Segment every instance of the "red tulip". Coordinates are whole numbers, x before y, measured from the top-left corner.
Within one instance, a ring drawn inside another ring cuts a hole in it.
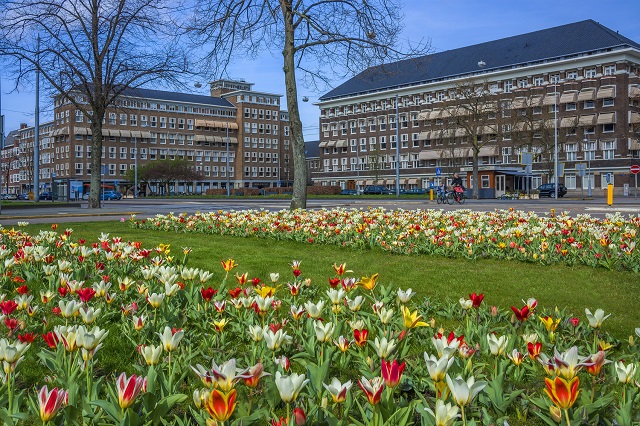
[[[242,293],[242,289],[240,287],[236,287],[238,288],[228,290],[230,296],[234,299],[236,298]]]
[[[359,347],[363,347],[366,344],[368,335],[368,331],[367,329],[357,330],[359,329],[354,329],[353,333],[354,333],[355,344],[359,346]]]
[[[335,277],[337,278],[330,278],[329,281],[330,286],[333,288],[337,287],[340,283],[340,281],[341,281],[339,277]]]
[[[18,321],[14,318],[5,318],[4,321],[5,324],[9,330],[13,330],[17,328],[20,325]]]
[[[23,343],[31,343],[35,340],[36,336],[36,334],[31,332],[27,333],[26,333],[19,335],[18,336],[18,340]]]
[[[62,286],[58,288],[58,291],[61,297],[65,297],[66,296],[68,292],[68,288],[66,286]]]
[[[53,332],[49,332],[45,334],[41,334],[44,340],[51,349],[55,349],[57,345],[58,341],[58,339],[55,333]]]
[[[20,295],[29,293],[29,289],[27,285],[23,285],[19,287],[16,290]],[[24,282],[24,280],[20,277],[15,277],[14,280],[14,282]]]
[[[81,288],[76,291],[76,293],[79,297],[81,301],[81,302],[85,303],[89,301],[95,296],[96,292],[93,288],[89,287],[85,288]]]
[[[469,294],[469,298],[472,302],[472,306],[475,308],[479,308],[484,298],[484,294],[480,293],[481,294],[476,294],[476,292],[472,292],[474,293]]]
[[[18,305],[14,300],[10,299],[11,300],[6,300],[2,302],[0,302],[0,309],[4,315],[9,315],[14,312]]]
[[[293,411],[293,415],[296,426],[302,426],[306,425],[306,415],[303,409],[298,407],[296,407]]]
[[[396,387],[399,383],[403,372],[406,366],[406,363],[398,364],[397,360],[389,361],[382,360],[382,364],[381,368],[382,372],[382,377],[386,386],[390,388]]]
[[[203,287],[200,291],[202,297],[205,302],[210,302],[213,297],[217,292],[217,290],[215,290],[211,287],[210,287],[206,289]]]
[[[224,422],[231,417],[236,406],[236,397],[237,393],[235,389],[232,389],[229,393],[225,393],[217,389],[213,389],[210,394],[209,398],[206,402],[205,407],[208,413],[218,422]]]
[[[117,380],[118,401],[121,408],[125,409],[131,406],[141,391],[145,390],[147,381],[146,377],[137,377],[135,374],[128,378],[125,373],[122,373]]]
[[[580,319],[577,317],[573,317],[569,320],[573,327],[577,327],[579,325]]]
[[[68,403],[68,392],[62,389],[54,388],[50,392],[45,384],[38,393],[38,402],[41,420],[45,423],[53,419],[63,405]]]
[[[527,344],[527,348],[529,355],[531,359],[537,359],[541,352],[542,347],[542,343],[538,342],[534,343],[528,342]]]
[[[531,313],[529,306],[525,305],[522,309],[518,309],[514,306],[511,307],[512,311],[514,312],[517,319],[522,322],[523,321],[527,320]]]

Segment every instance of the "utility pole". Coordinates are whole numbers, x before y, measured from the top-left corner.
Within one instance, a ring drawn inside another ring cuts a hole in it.
[[[39,142],[40,138],[39,131],[39,80],[40,76],[39,67],[40,45],[40,38],[38,35],[37,42],[37,59],[36,78],[35,85],[36,83],[35,118],[34,140],[33,159],[33,185],[34,201],[39,202]]]

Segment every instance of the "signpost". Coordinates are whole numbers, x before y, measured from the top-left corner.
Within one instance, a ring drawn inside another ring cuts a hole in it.
[[[575,165],[575,170],[579,172],[578,173],[579,177],[584,177],[586,174],[586,170],[587,164],[583,163],[578,163],[576,164]],[[585,185],[581,184],[581,196],[584,196],[584,186]],[[582,182],[584,182],[584,179],[582,179]]]
[[[630,171],[633,175],[634,174],[635,185],[634,198],[638,199],[637,198],[638,182],[638,174],[640,171],[640,165],[635,164],[637,165],[633,165],[630,167]]]

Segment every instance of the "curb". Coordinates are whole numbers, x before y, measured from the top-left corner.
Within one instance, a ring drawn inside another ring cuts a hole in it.
[[[104,216],[130,216],[136,214],[142,214],[142,212],[114,212],[112,213],[71,213],[61,213],[53,215],[31,215],[9,216],[0,215],[0,220],[25,219],[52,218],[58,218],[81,217]]]

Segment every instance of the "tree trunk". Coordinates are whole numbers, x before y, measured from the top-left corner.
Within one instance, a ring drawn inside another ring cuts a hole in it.
[[[88,208],[100,208],[101,172],[101,161],[103,141],[102,130],[102,120],[105,113],[99,109],[94,111],[91,126],[92,137],[91,168],[90,190],[88,200]]]
[[[473,184],[472,199],[479,199],[479,175],[478,177],[479,169],[478,163],[479,161],[479,148],[475,147],[473,149],[473,170],[472,174],[473,178]]]
[[[293,18],[292,8],[290,0],[279,0],[284,17],[285,33],[285,45],[283,49],[283,58],[284,60],[283,69],[285,76],[286,97],[289,115],[291,143],[294,171],[293,193],[290,206],[290,210],[306,208],[307,192],[307,172],[305,151],[301,120],[298,105],[298,100],[295,67],[295,52]]]

